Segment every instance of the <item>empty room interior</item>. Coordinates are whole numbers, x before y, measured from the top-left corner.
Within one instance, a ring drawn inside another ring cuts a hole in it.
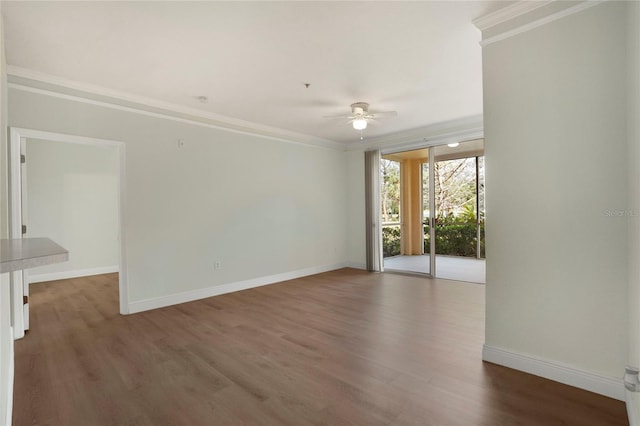
[[[0,1],[0,256],[0,424],[103,425],[640,425],[640,2],[634,1],[479,1],[351,2],[204,1],[130,2]]]

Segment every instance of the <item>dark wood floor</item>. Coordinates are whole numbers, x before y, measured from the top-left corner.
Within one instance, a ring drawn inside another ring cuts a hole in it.
[[[350,268],[278,284],[128,316],[118,315],[116,274],[36,284],[31,289],[32,328],[26,338],[16,343],[14,425],[320,425],[627,425],[624,403],[481,361],[481,351],[484,335],[484,286],[389,274],[370,274]]]

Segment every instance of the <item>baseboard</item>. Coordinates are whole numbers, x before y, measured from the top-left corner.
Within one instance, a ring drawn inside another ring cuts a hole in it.
[[[485,344],[483,348],[483,360],[525,372],[595,393],[619,400],[625,401],[625,389],[622,378],[608,377],[577,369],[570,366],[555,362],[536,358],[526,355],[512,352],[504,349],[491,346]]]
[[[30,284],[33,283],[82,277],[96,275],[119,272],[119,266],[117,265],[102,267],[58,272],[41,274],[28,274],[28,280]]]
[[[200,289],[178,293],[160,297],[132,302],[129,303],[129,313],[135,313],[202,299],[236,291],[244,290],[289,280],[343,268],[349,266],[345,263],[334,264],[314,267],[267,276]]]
[[[629,391],[625,389],[626,403],[626,407],[630,426],[640,426],[640,420],[638,416],[638,405],[634,397],[634,393]]]
[[[354,262],[347,262],[346,265],[348,267],[356,269],[366,270],[366,263]]]

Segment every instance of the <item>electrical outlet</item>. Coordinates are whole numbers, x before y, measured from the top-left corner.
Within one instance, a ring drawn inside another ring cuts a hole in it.
[[[217,270],[221,269],[222,265],[222,263],[219,259],[218,261],[215,261],[214,265],[214,269]]]

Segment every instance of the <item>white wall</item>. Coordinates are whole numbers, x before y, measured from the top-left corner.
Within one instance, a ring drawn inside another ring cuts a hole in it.
[[[640,120],[640,83],[640,3],[634,2],[629,4],[627,45],[628,59],[627,67],[628,83],[627,95],[628,107],[627,113],[629,182],[628,192],[629,202],[629,210],[639,215],[628,218],[628,235],[629,241],[628,264],[629,271],[628,318],[628,359],[627,363],[631,366],[640,367]],[[630,416],[635,415],[636,422],[640,418],[640,394],[635,392],[631,409],[635,411]]]
[[[619,2],[606,3],[483,47],[487,225],[486,345],[610,378],[622,376],[627,354],[627,208],[626,77],[625,70],[626,43],[625,22],[626,4]]]
[[[136,302],[282,273],[338,267],[346,260],[346,164],[343,151],[290,143],[149,116],[11,88],[9,95],[9,122],[12,126],[121,141],[126,145],[126,213],[124,217],[126,258],[128,263],[129,301]],[[221,261],[222,269],[214,270],[215,260]],[[185,144],[178,147],[179,138]]]
[[[5,419],[10,418],[13,386],[13,333],[11,327],[10,284],[9,273],[0,274],[0,423],[5,423]],[[9,233],[8,214],[8,188],[7,123],[7,86],[6,65],[2,13],[1,14],[2,5],[0,2],[0,238],[8,238]]]
[[[28,139],[26,145],[26,164],[27,198],[23,201],[27,214],[26,222],[28,229],[27,237],[48,237],[69,250],[69,261],[28,270],[29,281],[34,282],[71,276],[80,276],[116,268],[119,264],[118,177],[119,156],[116,147],[87,145]]]

